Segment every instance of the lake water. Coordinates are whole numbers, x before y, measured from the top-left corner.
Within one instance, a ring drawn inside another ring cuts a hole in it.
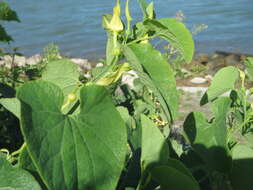
[[[20,47],[20,51],[26,55],[30,55],[41,52],[46,45],[51,42],[58,44],[62,53],[69,56],[85,57],[91,59],[96,59],[104,55],[104,48],[106,41],[106,37],[105,33],[101,27],[101,15],[105,13],[111,13],[115,1],[111,0],[9,0],[11,7],[16,10],[22,22],[20,23],[6,23],[5,25],[9,33],[14,37],[15,41],[12,45],[15,47]],[[216,50],[249,53],[253,54],[253,0],[154,0],[157,17],[173,17],[180,9],[186,17],[185,21],[188,27],[192,28],[197,24],[204,24],[209,27],[194,37],[196,44],[197,52],[203,52],[210,53]],[[136,0],[130,0],[132,13],[136,20],[142,20],[142,14]]]

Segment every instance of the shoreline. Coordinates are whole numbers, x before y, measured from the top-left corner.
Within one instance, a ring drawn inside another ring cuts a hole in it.
[[[243,62],[247,56],[253,56],[253,55],[249,54],[240,53],[234,52],[227,52],[218,50],[211,54],[200,53],[194,56],[192,62],[188,63],[181,64],[177,71],[176,78],[177,82],[177,86],[182,87],[208,87],[215,73],[220,69],[227,66],[236,66],[240,68],[240,69],[244,69],[244,65]],[[67,58],[80,66],[81,71],[87,72],[93,68],[100,63],[97,58],[96,61],[78,57],[66,56],[61,56],[61,58]],[[35,65],[40,62],[43,58],[43,54],[36,54],[30,57],[15,55],[14,64],[19,67],[23,67],[29,65]],[[0,56],[0,66],[4,66],[8,68],[12,67],[11,66],[12,58],[10,55]]]

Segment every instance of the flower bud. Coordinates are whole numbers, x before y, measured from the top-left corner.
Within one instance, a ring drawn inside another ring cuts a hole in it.
[[[148,15],[149,20],[150,19],[154,19],[154,3],[152,2],[147,6],[146,11]]]
[[[70,93],[69,95],[68,93],[68,98],[69,102],[72,102],[76,100],[76,95],[74,93]]]
[[[132,18],[130,14],[129,7],[129,0],[127,0],[126,3],[125,12],[126,18],[128,22],[131,22]]]
[[[109,29],[113,32],[117,32],[117,33],[122,31],[124,28],[123,24],[120,17],[120,5],[119,0],[117,1],[117,5],[113,8],[113,16],[108,26]]]
[[[115,56],[119,56],[121,52],[120,48],[117,47],[113,49],[113,55]]]
[[[245,79],[245,73],[243,71],[239,70],[241,80],[244,81]]]

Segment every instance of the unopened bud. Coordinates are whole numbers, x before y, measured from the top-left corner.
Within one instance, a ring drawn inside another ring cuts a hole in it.
[[[68,100],[71,102],[75,101],[76,99],[76,95],[74,93],[70,93],[68,96]]]
[[[241,80],[244,81],[245,79],[245,73],[243,71],[239,70]]]
[[[121,12],[120,4],[119,0],[117,1],[117,5],[113,8],[113,16],[108,26],[109,29],[113,32],[117,32],[117,33],[122,31],[124,28],[123,24],[120,17],[120,10]]]
[[[114,56],[118,56],[122,53],[121,52],[120,48],[116,47],[115,49],[114,47],[113,54]]]

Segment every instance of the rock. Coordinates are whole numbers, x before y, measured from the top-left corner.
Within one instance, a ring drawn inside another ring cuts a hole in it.
[[[206,74],[205,79],[207,79],[207,81],[211,82],[213,78],[211,75],[207,75]]]
[[[127,72],[122,75],[122,77],[121,84],[125,84],[129,86],[130,89],[134,89],[134,80],[138,78],[139,78],[136,72],[132,70],[131,70]]]
[[[26,58],[22,56],[15,55],[14,59],[14,63],[13,61],[13,57],[9,55],[4,55],[6,56],[3,56],[0,64],[6,67],[7,68],[11,68],[13,63],[13,67],[14,66],[22,67],[26,65]]]
[[[79,64],[80,70],[85,72],[91,70],[92,69],[91,65],[88,61],[87,59],[76,58],[72,58],[71,61],[77,64],[78,66]]]
[[[194,61],[199,63],[203,65],[206,65],[210,60],[210,56],[207,54],[201,54],[197,56],[194,58]]]
[[[26,59],[26,64],[29,65],[35,65],[41,61],[42,61],[42,56],[40,54],[36,54]]]
[[[103,67],[103,63],[98,63],[97,62],[96,67]]]
[[[207,83],[207,79],[200,77],[196,77],[190,80],[190,82],[194,84],[202,84]]]

